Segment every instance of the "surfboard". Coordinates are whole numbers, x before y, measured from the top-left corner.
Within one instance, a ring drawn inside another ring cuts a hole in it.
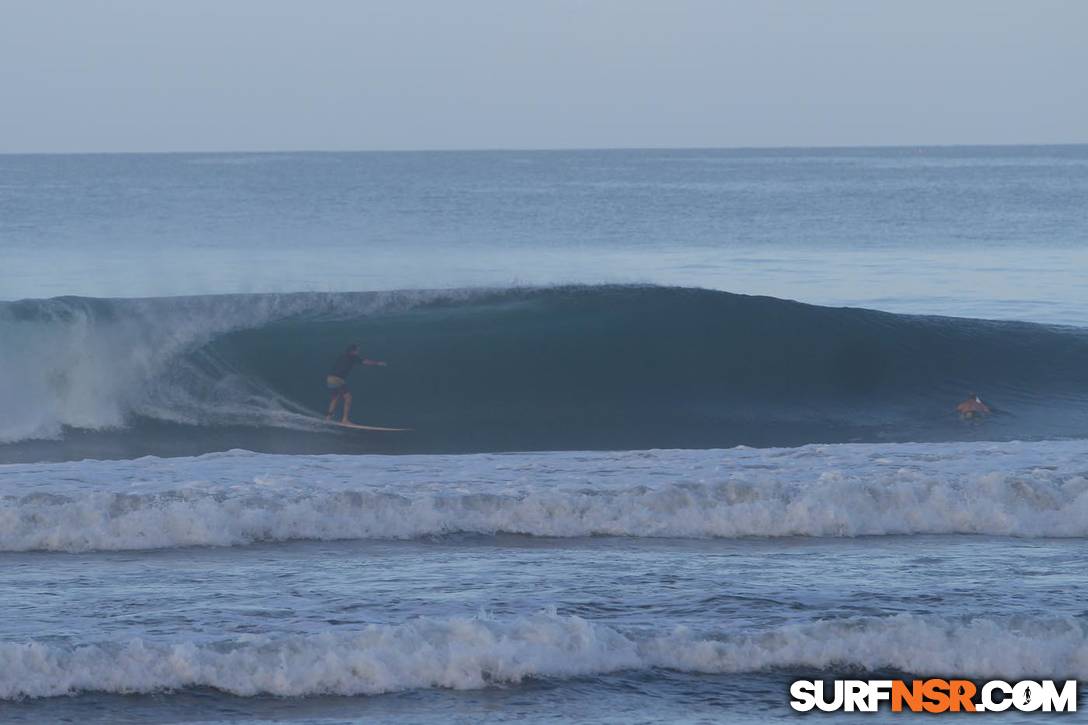
[[[407,428],[400,428],[363,425],[354,423],[345,423],[330,421],[326,421],[328,424],[343,428],[348,428],[358,430],[385,432],[399,432],[410,431],[413,429]]]

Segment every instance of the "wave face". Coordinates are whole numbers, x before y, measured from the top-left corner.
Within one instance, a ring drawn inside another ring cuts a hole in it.
[[[602,286],[486,291],[213,296],[135,300],[64,298],[0,304],[0,402],[0,460],[200,453],[234,447],[286,452],[405,452],[793,445],[814,442],[1085,437],[1088,428],[1088,331],[1031,324],[899,315],[859,309],[818,307],[777,299],[681,288]],[[356,421],[414,427],[413,434],[383,435],[333,433],[313,420],[327,403],[323,379],[336,355],[351,341],[360,341],[367,356],[388,360],[390,367],[355,371]],[[949,413],[957,401],[977,389],[1002,412],[981,426],[964,426]]]
[[[681,627],[666,633],[636,634],[547,610],[537,615],[502,621],[479,618],[419,619],[398,625],[371,625],[352,633],[332,632],[311,635],[255,636],[221,642],[158,642],[135,639],[122,643],[70,646],[53,642],[0,642],[0,699],[58,696],[91,691],[129,694],[206,687],[241,696],[364,695],[431,687],[470,689],[534,678],[565,678],[651,668],[713,674],[790,669],[889,671],[1017,680],[1028,677],[1088,678],[1088,636],[1082,623],[1071,617],[1017,621],[1002,618],[961,620],[912,615],[825,621],[748,633],[706,636]]]
[[[1088,538],[1088,443],[1079,442],[840,445],[777,449],[447,456],[285,456],[234,452],[190,458],[0,466],[0,551],[66,551],[159,549],[190,546],[232,546],[293,540],[410,539],[455,534],[513,534],[554,537],[600,536],[710,538],[816,536],[835,537],[930,534],[967,534]]]

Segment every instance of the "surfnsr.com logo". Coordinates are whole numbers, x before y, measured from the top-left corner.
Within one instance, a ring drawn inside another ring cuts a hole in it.
[[[791,706],[795,711],[806,712],[816,709],[823,711],[876,712],[886,702],[892,712],[934,713],[957,712],[999,712],[1011,709],[1023,712],[1077,712],[1077,680],[1067,680],[1059,684],[1052,680],[1025,680],[1012,683],[1000,680],[993,680],[978,684],[966,679],[931,679],[922,680],[836,680],[828,682],[821,680],[796,680],[790,686]]]

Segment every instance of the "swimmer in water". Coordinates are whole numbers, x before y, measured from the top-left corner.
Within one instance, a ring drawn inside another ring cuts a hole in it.
[[[968,398],[956,406],[956,410],[963,421],[979,420],[991,414],[992,412],[991,408],[983,402],[977,393],[973,393]]]

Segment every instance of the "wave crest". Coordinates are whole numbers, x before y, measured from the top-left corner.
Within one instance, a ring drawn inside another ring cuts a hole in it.
[[[968,391],[979,390],[1006,413],[988,421],[984,434],[991,439],[1088,435],[1088,332],[1023,323],[896,315],[869,310],[819,307],[783,300],[694,289],[598,286],[437,292],[217,296],[150,300],[52,300],[0,304],[0,368],[0,399],[5,410],[0,443],[58,436],[74,440],[87,431],[113,431],[107,442],[123,442],[125,456],[191,441],[189,453],[250,446],[233,427],[260,429],[309,428],[328,400],[322,381],[332,360],[348,341],[362,341],[366,354],[391,361],[390,367],[356,373],[366,421],[407,426],[416,432],[401,437],[251,436],[264,450],[290,452],[374,449],[402,452],[791,445],[813,442],[973,439],[980,430],[959,424],[950,410]],[[190,429],[157,429],[165,421]]]
[[[794,669],[897,671],[916,674],[1018,679],[1029,677],[1088,678],[1088,633],[1079,621],[1058,618],[1029,622],[994,619],[950,619],[909,615],[815,622],[750,633],[703,635],[681,628],[647,637],[576,617],[549,612],[503,621],[480,618],[419,619],[396,625],[372,625],[352,633],[334,630],[312,635],[253,636],[218,642],[159,642],[135,639],[124,642],[72,646],[47,642],[0,643],[0,699],[59,696],[81,692],[140,693],[206,687],[241,696],[367,695],[421,688],[477,689],[496,683],[517,683],[529,678],[562,678],[656,668],[715,674]]]
[[[0,472],[0,551],[63,551],[149,549],[188,546],[231,546],[303,539],[405,539],[452,534],[518,534],[552,537],[611,536],[701,538],[934,534],[978,534],[1035,537],[1088,537],[1088,459],[1080,443],[812,446],[790,450],[670,451],[587,454],[526,454],[515,456],[400,457],[270,456],[241,452],[186,459],[10,466]]]

